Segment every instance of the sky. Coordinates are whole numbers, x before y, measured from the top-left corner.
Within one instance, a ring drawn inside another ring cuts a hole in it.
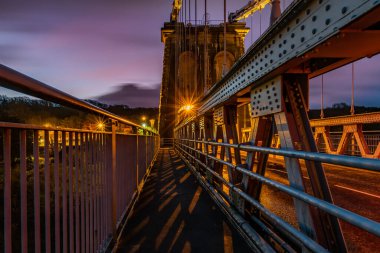
[[[172,0],[67,0],[63,1],[53,0],[0,0],[0,63],[5,65],[61,90],[82,99],[97,98],[102,102],[113,104],[124,103],[133,106],[158,106],[159,90],[162,74],[163,45],[160,40],[160,29],[170,16]],[[356,85],[358,88],[354,98],[357,104],[380,106],[380,91],[377,80],[380,80],[379,62],[380,58],[376,56],[369,60],[358,62],[355,66]],[[324,79],[325,91],[325,105],[330,105],[336,102],[350,102],[350,66],[326,75]],[[246,36],[246,48],[268,27],[270,9],[268,5],[263,11],[246,20],[249,27],[253,24],[252,32]],[[211,20],[223,20],[223,0],[208,0],[208,10]],[[320,107],[320,78],[311,79],[311,107]],[[235,11],[246,4],[249,0],[227,0],[227,12]],[[202,19],[204,0],[197,0],[198,19]],[[192,16],[194,20],[194,0],[190,0]],[[291,0],[281,2],[283,7],[289,4]],[[1,88],[0,93],[13,94]]]

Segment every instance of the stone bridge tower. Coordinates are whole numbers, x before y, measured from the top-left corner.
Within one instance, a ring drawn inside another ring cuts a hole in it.
[[[224,27],[223,23],[216,25],[201,25],[185,24],[181,22],[167,22],[161,30],[161,39],[164,44],[163,71],[160,99],[159,130],[161,138],[172,138],[174,126],[182,120],[181,109],[186,105],[195,105],[207,93],[208,89],[220,79],[225,71],[229,70],[236,60],[240,58],[244,52],[244,39],[249,30],[244,23],[240,22],[231,23],[227,23],[226,36],[226,62],[224,65]]]

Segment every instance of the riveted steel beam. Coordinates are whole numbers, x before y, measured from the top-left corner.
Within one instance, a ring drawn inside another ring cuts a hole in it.
[[[307,54],[322,45],[329,46],[329,40],[338,40],[340,44],[345,42],[344,38],[340,37],[343,33],[343,29],[353,27],[357,30],[361,31],[371,25],[370,21],[365,18],[365,14],[372,15],[373,11],[379,12],[380,2],[375,0],[359,1],[349,1],[327,0],[324,1],[314,0],[312,1],[295,1],[275,23],[250,47],[245,55],[239,60],[235,64],[229,72],[217,83],[212,87],[203,100],[203,104],[199,108],[198,113],[202,114],[221,104],[225,103],[239,92],[250,86],[254,86],[259,85],[279,74],[284,73],[293,68],[299,68],[304,63],[309,61],[311,56]],[[370,52],[362,52],[354,57],[350,55],[345,56],[344,52],[348,49],[340,47],[339,50],[343,50],[341,56],[348,57],[348,60],[338,61],[344,64],[380,51],[380,43],[374,43],[376,48],[372,48]],[[338,53],[335,49],[322,52]],[[375,23],[380,19],[376,16],[371,22]],[[353,35],[355,38],[360,38],[360,32]],[[373,32],[372,36],[378,37],[378,33]],[[352,40],[351,35],[345,38]],[[334,68],[339,67],[337,63]]]

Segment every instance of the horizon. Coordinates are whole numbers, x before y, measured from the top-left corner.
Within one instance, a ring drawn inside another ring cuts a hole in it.
[[[115,104],[102,102],[98,100],[90,98],[86,99],[82,100],[85,101],[89,103],[95,102],[109,107],[114,106],[126,106],[130,109],[157,109],[160,107],[137,107],[131,106],[127,104],[113,103]],[[37,100],[46,101],[46,100],[31,96],[16,92],[20,95],[10,96],[4,94],[0,94],[0,98],[3,97],[9,98],[24,99]],[[341,105],[345,106],[343,108],[350,108],[350,104],[343,101],[339,101],[341,102],[333,102],[335,103],[328,105],[324,105],[326,106],[322,109],[341,109],[341,107],[337,107]],[[380,111],[380,106],[369,106],[357,104],[356,103],[353,107],[358,108],[379,109]],[[309,110],[315,110],[317,111],[321,109],[320,107],[312,107],[310,106]],[[59,105],[64,107],[66,107],[63,105]],[[55,102],[50,102],[51,103],[55,104],[53,103]]]

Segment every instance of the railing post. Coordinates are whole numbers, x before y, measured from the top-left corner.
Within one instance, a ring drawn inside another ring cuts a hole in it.
[[[12,202],[11,195],[11,166],[12,168],[11,161],[11,129],[5,128],[3,135],[3,146],[4,168],[4,225],[4,252],[12,252],[12,215],[11,206]]]
[[[112,127],[111,148],[111,157],[112,177],[112,226],[113,234],[115,237],[117,228],[116,229],[117,221],[117,174],[116,169],[117,171],[116,162],[116,158],[117,160],[116,153],[116,147],[117,149],[116,142],[116,135],[117,121],[113,120],[112,121]]]
[[[140,191],[139,184],[139,136],[137,133],[136,138],[136,183],[138,193]]]

